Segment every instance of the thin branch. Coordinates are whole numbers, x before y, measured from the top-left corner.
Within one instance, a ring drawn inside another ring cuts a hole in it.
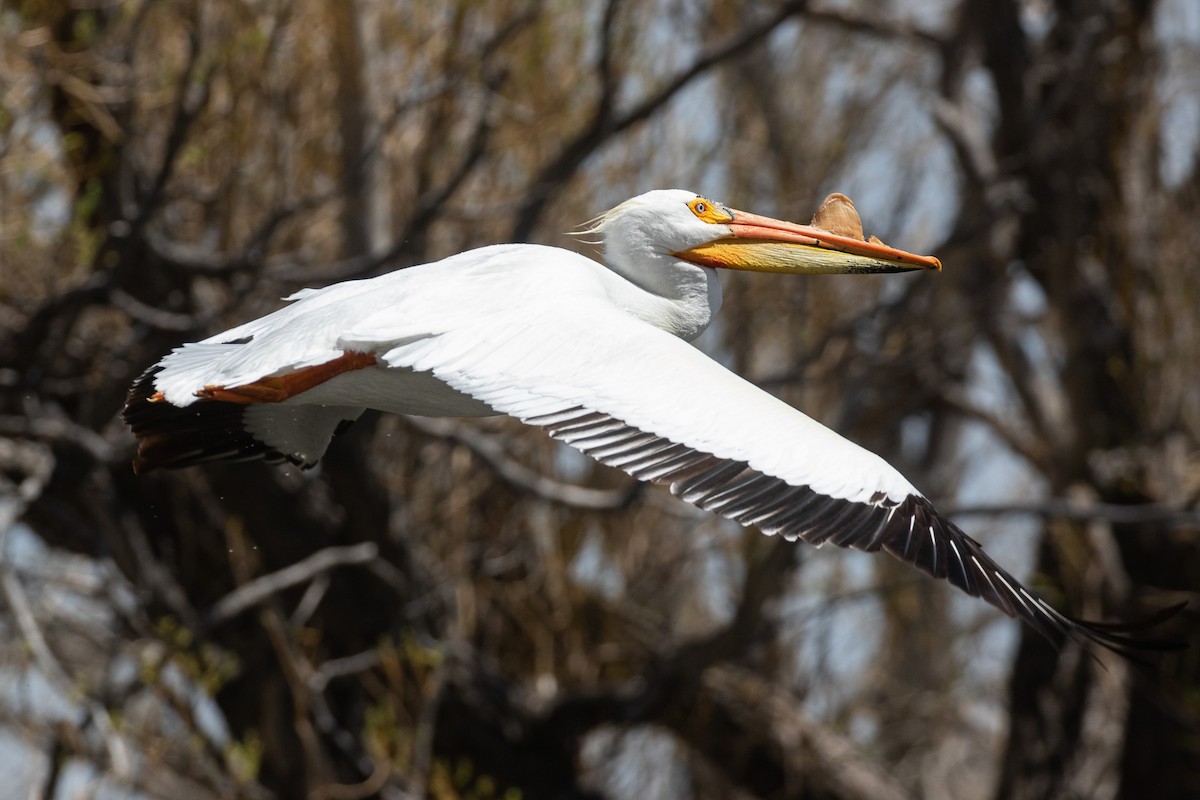
[[[421,197],[416,213],[412,215],[399,238],[401,244],[424,239],[423,233],[457,191],[468,179],[476,166],[486,153],[492,130],[491,113],[492,102],[504,79],[502,73],[496,72],[487,77],[483,107],[480,112],[468,147],[459,162],[440,187],[432,188]],[[377,260],[377,266],[382,266],[387,261]]]
[[[353,655],[324,661],[308,678],[308,684],[311,691],[315,693],[319,693],[324,691],[329,682],[337,678],[346,677],[374,668],[380,662],[380,654],[376,648]]]
[[[447,659],[443,658],[436,666],[432,677],[423,689],[423,702],[413,736],[411,762],[409,772],[411,794],[415,797],[425,797],[433,759],[433,746],[434,734],[447,680]]]
[[[295,630],[304,626],[316,611],[332,583],[327,573],[322,573],[314,578],[305,591],[301,599],[288,619],[288,627]]]
[[[1036,441],[1053,448],[1062,439],[1051,420],[1045,404],[1041,402],[1033,380],[1036,372],[1027,354],[1002,327],[1001,321],[987,313],[980,318],[980,327],[1017,397],[1024,412],[1024,417],[1032,427]],[[1045,467],[1046,462],[1033,462]]]
[[[56,733],[51,738],[49,751],[46,755],[47,773],[42,783],[42,787],[38,796],[44,800],[53,800],[58,794],[58,789],[67,754],[62,737]]]
[[[877,303],[836,324],[829,325],[823,332],[820,339],[810,346],[783,371],[754,378],[753,383],[765,389],[775,389],[805,380],[819,380],[820,375],[806,375],[808,368],[819,362],[833,345],[852,339],[865,323],[871,323],[882,329],[890,327],[892,319],[898,316],[907,316],[916,304],[918,294],[928,290],[923,283],[913,281],[906,284],[900,294],[893,299]],[[840,368],[841,364],[836,364],[821,373],[831,372]]]
[[[373,770],[369,776],[362,782],[355,784],[325,783],[319,786],[309,794],[309,800],[319,800],[323,798],[330,800],[357,800],[372,796],[377,796],[388,782],[392,775],[393,769],[390,761],[385,758],[374,759]],[[412,795],[416,797],[424,797],[423,793]]]
[[[1099,503],[1079,504],[1060,499],[1046,499],[1039,502],[986,504],[956,506],[949,503],[939,506],[948,516],[1001,516],[1022,515],[1035,516],[1048,519],[1065,519],[1085,521],[1100,521],[1123,525],[1157,524],[1170,528],[1200,528],[1200,512],[1188,509],[1178,509],[1156,504],[1122,505]]]
[[[209,315],[184,314],[158,309],[143,303],[122,289],[114,288],[110,293],[109,298],[113,305],[132,319],[144,325],[161,330],[179,332],[189,332],[203,327]]]
[[[169,269],[186,274],[222,275],[255,268],[263,261],[272,239],[282,224],[299,214],[313,210],[337,197],[336,191],[327,191],[281,203],[264,219],[239,250],[232,253],[221,253],[207,247],[173,240],[154,225],[148,225],[144,233],[144,242],[151,253]]]
[[[267,634],[291,696],[293,731],[299,741],[306,784],[310,789],[308,796],[319,795],[317,790],[330,782],[331,771],[329,761],[312,716],[312,696],[307,687],[307,677],[312,671],[307,659],[297,651],[297,643],[288,635],[281,615],[273,605],[267,605],[260,614],[260,621]]]
[[[356,545],[325,548],[302,560],[275,572],[255,578],[232,591],[216,603],[209,612],[206,618],[207,625],[212,626],[226,621],[269,599],[280,592],[313,579],[326,572],[340,566],[363,564],[370,562],[378,557],[378,547],[372,542],[366,542]]]
[[[22,585],[10,561],[6,557],[0,569],[0,584],[7,604],[14,617],[23,640],[31,651],[38,668],[45,678],[67,697],[73,697],[79,694],[75,689],[75,682],[62,666],[51,650]],[[126,743],[117,731],[109,712],[101,703],[85,695],[78,699],[87,718],[94,722],[104,742],[112,772],[122,780],[132,775],[132,760]]]
[[[324,663],[317,669],[307,668],[305,678],[313,719],[318,731],[327,738],[366,776],[376,776],[380,766],[376,759],[365,751],[357,736],[345,728],[336,718],[324,694],[325,689],[332,678],[356,674],[371,669],[379,663],[378,649],[339,659],[333,659]]]
[[[69,442],[79,446],[100,463],[110,463],[115,460],[115,448],[105,439],[95,432],[68,419],[47,416],[29,417],[10,415],[2,415],[0,419],[0,434],[11,437],[24,437],[49,443]]]
[[[897,21],[879,21],[874,17],[850,15],[838,10],[814,8],[805,13],[805,19],[842,28],[848,31],[884,39],[913,42],[940,48],[945,45],[945,38],[936,33],[911,24]]]
[[[146,587],[164,602],[169,609],[190,629],[199,630],[199,617],[191,603],[185,590],[174,575],[155,555],[146,532],[135,514],[128,512],[122,515],[122,529],[136,566],[138,582]],[[168,654],[164,651],[164,660]]]
[[[965,176],[977,193],[987,199],[991,199],[985,190],[996,182],[999,169],[987,138],[987,132],[981,120],[967,108],[964,102],[957,102],[945,97],[935,99],[931,106],[932,119],[949,141]]]
[[[72,421],[50,416],[25,416],[1,415],[0,420],[0,434],[11,440],[0,446],[0,465],[6,469],[18,468],[34,482],[27,488],[22,487],[22,505],[31,505],[41,493],[54,466],[54,459],[49,450],[41,451],[29,450],[17,443],[17,439],[32,439],[50,444],[68,441],[81,446],[99,461],[105,463],[113,462],[113,446],[99,434]],[[30,414],[47,414],[42,408],[35,404],[33,408],[25,411]],[[11,522],[0,518],[0,532]]]
[[[166,138],[163,156],[149,188],[142,197],[137,214],[129,223],[130,229],[124,254],[128,256],[129,250],[128,242],[139,240],[143,229],[150,219],[159,209],[159,201],[175,169],[193,123],[207,104],[210,97],[211,86],[209,80],[196,81],[202,60],[201,19],[195,19],[188,30],[189,53],[187,63],[179,82],[171,126]],[[198,89],[193,92],[193,85]]]
[[[912,800],[900,780],[888,772],[883,763],[852,740],[832,727],[807,715],[794,692],[768,680],[750,670],[730,665],[722,665],[705,673],[703,681],[709,699],[747,729],[768,732],[769,741],[779,749],[781,760],[789,772],[808,777],[825,788],[830,796],[850,800]],[[686,739],[687,728],[678,731]]]
[[[730,659],[746,651],[763,636],[767,622],[765,612],[768,603],[784,594],[788,579],[798,566],[802,550],[794,543],[777,536],[766,540],[756,540],[760,553],[748,557],[739,603],[729,623],[709,635],[684,643],[669,657],[673,667],[667,671],[684,673],[690,670],[697,674],[706,666]]]
[[[1044,446],[1044,440],[1034,441],[1018,431],[1006,420],[972,403],[957,393],[946,391],[941,394],[940,399],[947,407],[965,417],[985,424],[997,436],[1015,453],[1021,456],[1040,469],[1045,469],[1049,460]]]
[[[518,212],[510,237],[511,242],[527,240],[546,206],[589,156],[613,136],[648,118],[665,106],[682,90],[716,66],[746,51],[761,41],[789,19],[807,10],[808,0],[794,0],[780,6],[771,16],[759,23],[748,27],[727,42],[706,52],[659,89],[621,114],[614,114],[605,97],[611,90],[604,91],[588,124],[560,150],[559,155],[543,166],[529,183],[528,198]],[[602,88],[612,78],[603,73],[609,57],[602,52],[602,60],[598,66]]]
[[[600,82],[600,91],[595,114],[598,119],[607,118],[611,112],[613,100],[617,93],[617,75],[613,65],[613,51],[615,23],[621,4],[621,0],[608,0],[602,19],[600,37],[601,41],[597,66]]]

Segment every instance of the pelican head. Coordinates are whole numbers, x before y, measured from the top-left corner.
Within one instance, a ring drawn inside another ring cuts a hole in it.
[[[887,246],[876,237],[864,238],[861,222],[852,202],[842,194],[828,196],[808,226],[728,208],[720,203],[686,190],[654,190],[628,200],[595,219],[587,230],[602,233],[609,265],[627,275],[630,267],[667,258],[709,268],[724,268],[793,274],[886,273],[922,269],[941,270],[941,263],[935,257],[918,255]]]

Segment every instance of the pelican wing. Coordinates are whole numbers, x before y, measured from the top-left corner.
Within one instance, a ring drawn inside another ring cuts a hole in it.
[[[387,324],[388,315],[366,320],[343,343],[363,349],[401,340],[381,357],[388,366],[428,372],[455,389],[530,424],[541,426],[553,437],[637,478],[663,484],[683,500],[760,530],[820,546],[826,543],[868,551],[883,550],[1029,623],[1052,640],[1082,635],[1116,650],[1132,644],[1126,638],[1066,617],[1024,586],[989,557],[975,541],[937,511],[898,471],[874,454],[854,444],[728,370],[687,343],[607,304],[570,304],[570,313],[550,311],[451,327],[440,335],[411,340]]]

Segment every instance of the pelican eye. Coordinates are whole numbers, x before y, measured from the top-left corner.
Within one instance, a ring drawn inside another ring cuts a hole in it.
[[[733,215],[718,204],[701,197],[697,197],[687,203],[690,210],[703,222],[714,224],[727,223],[733,219]]]

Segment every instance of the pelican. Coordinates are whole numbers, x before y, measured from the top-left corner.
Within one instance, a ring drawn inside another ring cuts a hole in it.
[[[871,273],[942,269],[938,259],[906,252],[865,237],[854,205],[842,195],[831,195],[808,226],[735,210],[689,191],[656,189],[629,200],[596,218],[587,229],[602,239],[606,265],[566,249],[528,244],[492,245],[376,277],[296,292],[282,309],[196,343],[179,346],[140,376],[129,393],[123,416],[138,440],[135,471],[182,467],[209,461],[263,459],[311,468],[337,432],[368,408],[403,414],[465,417],[508,414],[637,479],[665,485],[686,502],[786,539],[889,553],[1027,623],[1054,641],[1087,639],[1119,652],[1142,645],[1113,626],[1076,620],[1061,613],[1003,569],[892,466],[726,369],[689,344],[710,324],[721,303],[721,268],[790,274]]]

